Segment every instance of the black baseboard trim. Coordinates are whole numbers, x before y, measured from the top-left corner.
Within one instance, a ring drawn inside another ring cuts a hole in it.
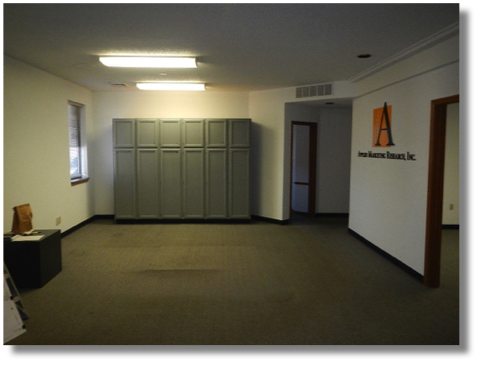
[[[219,223],[242,224],[251,223],[251,219],[118,219],[116,220],[114,215],[95,215],[61,233],[61,238],[65,237],[88,224],[96,220],[112,220],[118,224],[170,224],[193,223]]]
[[[327,217],[349,217],[349,213],[323,213],[317,212],[314,217],[316,218]],[[295,215],[304,216],[309,218],[310,216],[310,214],[305,212],[299,212],[292,210],[292,211]]]
[[[88,224],[96,220],[101,219],[107,219],[112,220],[114,219],[114,215],[95,215],[83,221],[76,225],[61,233],[61,238],[65,237]]]
[[[423,282],[423,275],[422,275],[405,264],[385,251],[380,248],[369,241],[348,227],[348,232],[368,247],[387,259],[401,269],[415,278],[421,282]]]
[[[316,213],[315,217],[349,217],[349,213]]]
[[[290,220],[279,220],[261,216],[253,215],[250,217],[254,220],[260,221],[277,224],[280,225],[286,225],[290,223]]]
[[[96,216],[92,216],[84,221],[66,230],[61,233],[61,237],[63,238],[74,232],[79,229],[92,222],[97,219]]]
[[[252,220],[266,222],[281,225],[286,225],[290,224],[290,219],[280,220],[256,215],[252,215],[250,219],[115,219],[114,214],[107,214],[105,215],[95,215],[91,217],[71,228],[61,233],[61,237],[65,237],[82,227],[96,220],[104,219],[107,220],[112,220],[118,224],[169,224],[192,223],[220,223],[224,224],[227,223],[238,224],[251,223]],[[348,217],[349,213],[316,213],[316,217]]]
[[[110,215],[95,215],[94,218],[97,219],[105,219],[112,220],[114,219],[114,215],[112,214]]]
[[[447,229],[458,230],[460,229],[460,225],[442,225],[442,229]]]
[[[180,219],[175,219],[165,218],[163,219],[114,219],[116,224],[195,224],[199,223],[204,224],[245,224],[252,223],[250,219],[195,219],[186,218]]]

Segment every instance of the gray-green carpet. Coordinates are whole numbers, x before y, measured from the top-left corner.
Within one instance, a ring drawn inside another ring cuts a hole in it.
[[[26,323],[27,331],[8,344],[91,345],[126,345],[131,344],[154,345],[371,345],[459,344],[459,245],[458,230],[449,230],[443,244],[442,284],[438,289],[427,288],[419,281],[350,235],[347,230],[347,218],[323,217],[312,219],[295,219],[293,224],[284,226],[255,221],[250,224],[116,224],[109,220],[96,220],[62,239],[63,271],[41,289],[21,291],[22,299],[30,318]]]

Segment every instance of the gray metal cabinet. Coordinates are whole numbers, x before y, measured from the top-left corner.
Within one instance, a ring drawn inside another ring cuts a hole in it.
[[[229,218],[250,218],[249,195],[249,150],[244,148],[229,149]]]
[[[114,193],[115,215],[115,219],[131,219],[136,218],[136,166],[135,149],[131,148],[126,148],[122,149],[116,149],[114,152],[114,168],[115,172],[114,181]]]
[[[161,194],[160,198],[161,210],[161,218],[182,218],[182,162],[181,149],[171,148],[169,149],[161,149],[160,170],[161,171],[160,178],[161,181],[160,186]]]
[[[153,148],[157,147],[157,126],[158,124],[156,119],[140,119],[136,121],[136,148],[146,148],[148,147]]]
[[[113,148],[135,148],[135,119],[115,119],[113,125]]]
[[[250,147],[250,124],[251,124],[249,119],[233,119],[228,121],[229,123],[229,148],[246,148]]]
[[[228,143],[227,134],[227,126],[228,128],[227,120],[223,119],[206,119],[206,147],[213,148],[217,147],[219,148],[223,148],[227,147],[227,141]]]
[[[136,170],[137,184],[137,217],[143,219],[152,219],[159,218],[159,167],[158,148],[152,148],[148,149],[142,148],[137,150],[137,166]]]
[[[250,219],[249,173],[250,119],[147,119],[117,119],[113,121],[115,219],[246,219]]]
[[[228,174],[228,153],[226,148],[221,148],[215,149],[211,148],[206,150],[206,177],[205,181],[206,203],[206,218],[215,219],[220,219],[228,217],[228,213],[227,196],[228,192],[227,188]]]
[[[188,148],[195,148],[204,147],[204,124],[202,119],[187,119],[183,121],[183,147]]]
[[[185,148],[183,151],[183,198],[184,218],[191,218],[193,219],[204,218],[205,213],[204,208],[204,149],[189,149]]]
[[[181,119],[161,119],[160,122],[160,146],[163,148],[180,148],[182,140],[181,137]]]

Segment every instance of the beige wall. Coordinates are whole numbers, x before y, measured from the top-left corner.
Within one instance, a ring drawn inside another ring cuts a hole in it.
[[[93,133],[93,94],[88,90],[8,57],[4,57],[4,220],[4,231],[10,231],[13,214],[12,207],[29,202],[33,212],[33,228],[56,228],[66,230],[91,217],[95,212],[92,182],[71,187],[70,183],[69,164],[68,119],[67,101],[72,100],[86,105],[86,110],[88,150],[92,148]],[[59,226],[55,225],[57,217],[61,217],[62,222]],[[89,170],[93,164],[92,155],[89,155]]]

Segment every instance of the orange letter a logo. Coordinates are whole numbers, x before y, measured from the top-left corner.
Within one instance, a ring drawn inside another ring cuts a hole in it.
[[[374,109],[373,130],[373,147],[381,147],[394,146],[391,128],[391,106],[387,106],[387,104],[385,101],[383,108]]]

